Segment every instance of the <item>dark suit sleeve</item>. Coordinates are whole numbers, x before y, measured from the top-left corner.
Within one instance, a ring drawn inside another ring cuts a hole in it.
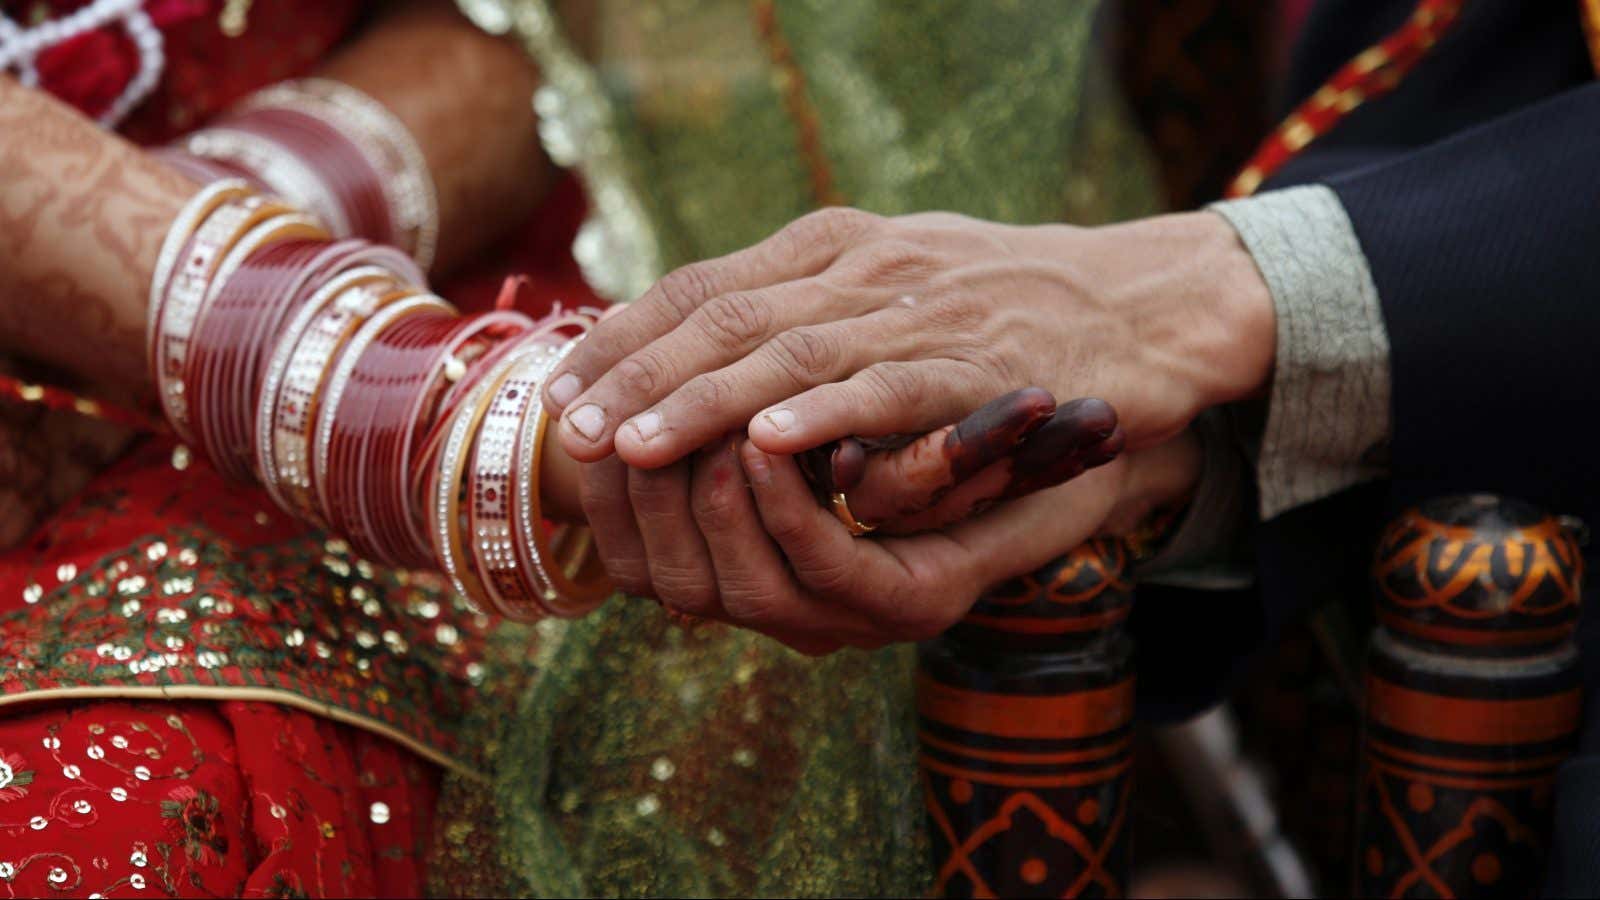
[[[1525,499],[1600,526],[1600,106],[1600,83],[1571,90],[1421,150],[1325,179],[1346,206],[1377,286],[1392,350],[1392,470],[1397,503],[1461,491],[1490,491]],[[1593,895],[1600,890],[1600,817],[1600,633],[1592,588],[1580,637],[1589,701],[1582,751],[1561,773],[1547,896]]]
[[[1392,348],[1393,418],[1391,470],[1396,484],[1419,497],[1462,491],[1495,491],[1600,523],[1600,248],[1600,83],[1574,89],[1431,146],[1325,179],[1345,205],[1374,276]]]

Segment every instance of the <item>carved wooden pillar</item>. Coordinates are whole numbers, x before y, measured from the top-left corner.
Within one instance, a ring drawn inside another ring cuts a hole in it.
[[[1513,897],[1534,895],[1543,875],[1555,771],[1575,745],[1581,708],[1577,653],[1571,638],[1578,611],[1582,562],[1576,541],[1561,522],[1518,502],[1482,495],[1442,498],[1408,512],[1390,526],[1380,543],[1375,564],[1379,626],[1373,639],[1368,666],[1360,823],[1355,851],[1357,896]]]
[[[983,597],[961,624],[920,648],[918,702],[921,761],[936,869],[935,894],[954,897],[1119,896],[1125,888],[1129,857],[1131,733],[1134,682],[1130,659],[1131,643],[1121,629],[1132,602],[1127,556],[1120,542],[1093,541],[1032,575],[1003,584]]]

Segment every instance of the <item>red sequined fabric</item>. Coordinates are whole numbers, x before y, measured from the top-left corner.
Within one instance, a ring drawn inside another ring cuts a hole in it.
[[[267,703],[131,703],[109,701],[46,707],[0,720],[0,893],[8,896],[270,896],[415,896],[421,893],[439,772],[391,742]]]
[[[433,576],[379,570],[279,513],[258,489],[224,482],[204,461],[162,438],[143,442],[21,546],[0,554],[0,876],[0,896],[416,896],[423,890],[441,764],[472,773],[479,748],[462,738],[481,702],[485,642],[494,622],[465,608]],[[150,0],[144,6],[165,39],[166,63],[160,85],[123,125],[122,133],[141,142],[162,141],[193,127],[257,87],[305,72],[344,37],[360,8],[355,0]],[[568,251],[584,205],[571,181],[558,184],[539,216],[445,291],[465,309],[485,309],[508,271],[532,275],[521,300],[531,314],[555,303],[594,304]],[[115,24],[56,46],[36,60],[41,86],[92,116],[106,111],[138,69],[138,52]],[[0,0],[0,10],[25,27],[82,7],[80,0]],[[223,32],[230,6],[236,35]]]

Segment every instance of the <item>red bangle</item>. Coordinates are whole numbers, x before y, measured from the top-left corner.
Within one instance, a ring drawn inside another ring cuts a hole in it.
[[[335,127],[313,116],[294,110],[272,107],[247,110],[228,124],[236,130],[262,136],[281,144],[290,154],[301,159],[316,161],[316,168],[332,191],[347,219],[351,233],[382,243],[391,243],[395,237],[379,175],[355,143]]]
[[[260,380],[261,386],[255,412],[255,451],[262,484],[280,507],[292,512],[310,508],[309,416],[316,401],[314,384],[310,394],[291,399],[285,396],[293,373],[299,390],[304,390],[306,378],[319,377],[320,371],[291,373],[291,364],[301,341],[315,318],[341,288],[350,287],[352,271],[362,273],[356,279],[387,279],[415,284],[422,280],[414,264],[396,250],[353,240],[351,249],[330,255],[314,279],[305,284],[315,292],[303,303],[299,303],[275,335],[274,351],[266,357]]]
[[[358,366],[351,381],[372,392],[371,408],[356,455],[359,496],[364,516],[371,522],[374,557],[392,565],[401,565],[410,553],[409,538],[404,521],[411,504],[404,491],[395,488],[405,483],[406,473],[402,460],[402,435],[412,427],[407,417],[412,398],[425,390],[438,349],[463,320],[453,313],[446,315],[417,314],[390,328]],[[412,567],[429,563],[425,557],[411,562]]]
[[[265,220],[239,239],[219,264],[205,293],[195,325],[194,352],[184,377],[189,387],[189,400],[194,412],[194,430],[198,448],[203,450],[221,473],[242,480],[247,479],[250,469],[247,455],[230,450],[233,443],[224,414],[226,409],[243,409],[249,401],[231,392],[231,372],[243,348],[238,345],[236,332],[220,302],[222,293],[234,282],[238,271],[249,257],[278,241],[326,239],[326,234],[307,217],[294,214],[285,214]]]
[[[431,265],[437,242],[438,225],[437,196],[425,157],[405,125],[381,104],[355,88],[333,80],[312,78],[278,83],[255,93],[242,104],[239,115],[247,117],[264,110],[284,110],[315,119],[341,133],[365,160],[384,199],[384,217],[391,229],[383,239],[406,250],[426,269]]]
[[[360,452],[369,434],[376,392],[351,377],[376,340],[409,316],[452,312],[448,305],[430,294],[405,293],[391,299],[355,330],[340,352],[339,357],[328,378],[321,406],[314,447],[317,492],[331,527],[347,537],[365,555],[376,555],[371,550],[376,529],[365,502],[363,482],[369,462]]]

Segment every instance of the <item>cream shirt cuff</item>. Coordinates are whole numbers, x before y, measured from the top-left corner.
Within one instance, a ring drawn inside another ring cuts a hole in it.
[[[1209,206],[1232,224],[1253,257],[1273,297],[1277,315],[1277,354],[1257,468],[1261,520],[1385,475],[1391,425],[1390,347],[1373,278],[1348,216],[1334,191],[1314,184]]]

